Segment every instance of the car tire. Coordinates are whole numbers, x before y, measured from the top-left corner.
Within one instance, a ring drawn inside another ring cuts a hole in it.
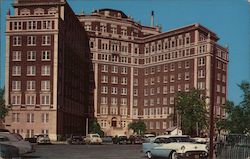
[[[176,151],[172,151],[169,156],[169,159],[177,159],[177,155]]]
[[[147,152],[146,153],[148,159],[152,159],[153,157],[152,158],[152,153],[149,151]]]

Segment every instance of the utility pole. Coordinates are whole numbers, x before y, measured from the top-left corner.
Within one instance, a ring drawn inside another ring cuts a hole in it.
[[[209,145],[209,159],[213,159],[214,151],[214,141],[213,143],[214,135],[214,110],[215,106],[214,104],[215,94],[214,90],[215,92],[215,84],[214,86],[215,80],[215,76],[216,62],[216,58],[214,53],[211,57],[212,68],[211,75],[212,76],[211,81],[211,97],[210,114],[210,131],[209,136],[210,140]]]

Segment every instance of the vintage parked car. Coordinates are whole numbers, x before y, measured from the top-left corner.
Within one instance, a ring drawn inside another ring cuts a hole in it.
[[[84,139],[85,143],[88,144],[102,144],[102,139],[101,139],[99,134],[87,134],[85,138]]]
[[[113,143],[116,144],[125,144],[129,143],[129,138],[128,140],[127,136],[123,135],[118,135],[120,136],[115,136],[113,139]]]
[[[128,138],[130,144],[142,144],[143,142],[143,137],[142,136],[132,135]]]
[[[51,142],[49,136],[46,134],[39,134],[41,135],[36,135],[37,140],[37,144],[51,144]]]
[[[67,143],[70,144],[85,144],[85,142],[82,136],[76,135],[72,135],[71,137],[67,139]]]
[[[182,158],[189,159],[204,159],[208,157],[208,152],[207,145],[205,144],[200,144],[193,142],[193,141],[189,136],[185,135],[164,135],[160,136],[157,136],[152,142],[148,143],[143,143],[143,151],[147,156],[150,159],[155,157],[159,157],[173,159],[178,159]]]
[[[18,159],[20,157],[19,154],[19,149],[16,147],[12,145],[0,144],[0,158],[13,158]]]
[[[14,134],[2,132],[0,132],[0,144],[2,144],[11,145],[17,147],[19,150],[19,155],[25,154],[28,153],[34,152],[35,150],[32,144],[27,141],[25,141],[19,138]]]
[[[103,143],[112,143],[114,141],[112,139],[114,138],[111,136],[104,136],[102,139]]]

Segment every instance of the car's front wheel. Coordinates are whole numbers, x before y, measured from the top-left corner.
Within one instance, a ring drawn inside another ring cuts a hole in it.
[[[149,150],[147,153],[146,151],[146,156],[147,154],[148,159],[152,159],[152,154]]]
[[[176,151],[172,151],[169,156],[169,159],[177,159],[177,155]]]

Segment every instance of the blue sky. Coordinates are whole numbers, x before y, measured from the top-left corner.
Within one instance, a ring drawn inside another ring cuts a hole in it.
[[[150,25],[150,16],[152,9],[155,13],[155,23],[161,25],[164,31],[195,23],[199,23],[213,31],[220,37],[219,43],[224,46],[229,46],[229,61],[228,84],[228,99],[238,103],[241,101],[241,92],[237,85],[242,81],[245,80],[250,82],[250,4],[245,0],[68,0],[68,2],[77,15],[83,11],[87,14],[90,14],[94,9],[107,8],[122,10],[124,13],[133,17],[135,21],[139,21],[144,25]],[[11,0],[0,0],[2,4],[1,5],[1,66],[0,87],[4,86],[4,74],[5,66],[4,68],[5,40],[4,34],[5,28],[5,16],[8,8],[11,8]]]

